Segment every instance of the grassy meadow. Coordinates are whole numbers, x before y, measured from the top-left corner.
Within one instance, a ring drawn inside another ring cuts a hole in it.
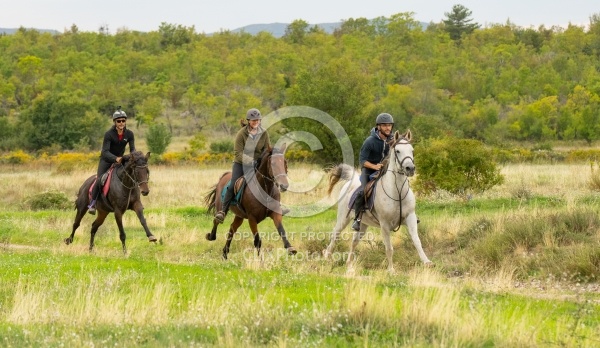
[[[316,167],[290,163],[291,192],[283,193],[283,202],[293,209],[283,222],[298,255],[287,256],[270,219],[260,224],[263,245],[262,256],[256,256],[249,228],[245,222],[233,242],[229,261],[220,259],[231,215],[219,229],[217,241],[209,242],[204,237],[213,224],[202,199],[226,168],[151,165],[150,195],[143,198],[148,226],[160,242],[150,245],[133,211],[124,215],[128,254],[123,256],[114,219],[111,214],[97,233],[94,253],[87,252],[92,216],[85,217],[71,246],[62,242],[69,235],[75,214],[72,203],[79,186],[96,168],[79,168],[64,173],[52,167],[4,166],[0,171],[0,347],[45,346],[111,347],[120,346],[178,347],[299,346],[520,347],[600,347],[600,196],[594,188],[592,168],[586,164],[508,165],[502,168],[506,182],[484,194],[467,199],[442,193],[418,198],[419,233],[426,253],[437,267],[422,267],[404,226],[393,234],[395,275],[386,273],[384,248],[377,230],[369,229],[358,251],[357,276],[345,277],[345,259],[351,234],[348,226],[330,262],[320,257],[335,221],[335,197],[326,197],[324,173]],[[49,209],[35,204],[41,198],[57,200]]]

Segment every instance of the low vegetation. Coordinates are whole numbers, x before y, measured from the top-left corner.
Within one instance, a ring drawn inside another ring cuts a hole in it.
[[[264,250],[256,257],[249,229],[245,223],[233,242],[229,261],[220,258],[228,222],[220,227],[216,243],[204,239],[212,224],[201,203],[203,196],[226,168],[152,165],[151,194],[143,199],[148,225],[160,241],[149,245],[135,214],[128,212],[124,218],[129,254],[122,255],[116,224],[110,216],[98,232],[94,254],[87,251],[92,216],[86,216],[70,247],[61,242],[69,233],[75,212],[71,207],[50,205],[38,208],[23,203],[40,196],[42,201],[54,201],[52,193],[60,192],[72,200],[81,182],[94,170],[94,166],[65,173],[46,168],[3,167],[0,173],[0,227],[0,341],[2,346],[219,346],[356,345],[391,346],[564,346],[595,347],[600,340],[600,283],[600,223],[598,194],[587,186],[592,174],[589,165],[548,165],[512,164],[500,168],[506,182],[468,200],[441,190],[418,197],[419,232],[427,255],[435,262],[436,268],[423,268],[404,228],[393,234],[395,275],[386,274],[383,246],[377,231],[369,229],[359,247],[359,272],[355,278],[345,277],[345,258],[351,233],[346,229],[331,262],[320,258],[335,219],[335,210],[321,207],[335,204],[335,197],[327,197],[320,168],[290,162],[291,191],[283,194],[283,200],[293,211],[283,222],[299,254],[291,257],[284,253],[276,231],[269,221],[260,224]],[[294,217],[294,213],[312,211],[324,211],[312,216]]]

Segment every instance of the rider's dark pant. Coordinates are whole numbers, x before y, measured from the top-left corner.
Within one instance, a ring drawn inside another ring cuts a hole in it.
[[[244,166],[240,163],[234,162],[232,169],[232,175],[230,184],[227,189],[224,199],[222,203],[222,211],[227,212],[232,199],[233,199],[235,182],[244,174]]]
[[[375,170],[366,168],[363,167],[361,173],[360,178],[361,186],[360,190],[357,194],[355,202],[353,207],[355,211],[355,219],[358,219],[360,214],[363,209],[365,204],[364,195],[364,191],[366,184],[370,181],[369,176],[375,172]]]
[[[110,168],[112,164],[102,159],[100,159],[97,172],[97,178],[94,186],[92,192],[92,199],[95,200],[99,197],[98,196],[100,189],[101,184],[100,183],[102,175],[107,172]]]

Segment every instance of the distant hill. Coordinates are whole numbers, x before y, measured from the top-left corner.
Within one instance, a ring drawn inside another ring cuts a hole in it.
[[[289,26],[289,23],[272,23],[270,24],[253,24],[232,30],[230,32],[243,32],[254,35],[258,34],[260,32],[270,32],[273,36],[278,38],[284,36],[286,28]],[[330,23],[310,24],[309,27],[316,26],[323,29],[327,33],[333,33],[335,29],[339,28],[342,23],[338,22],[336,23]]]
[[[19,30],[19,28],[0,28],[0,34],[13,34]],[[59,34],[59,31],[50,29],[39,29],[31,28],[27,28],[25,29],[32,30],[36,30],[42,33],[48,33],[55,34]]]
[[[269,24],[253,24],[238,28],[230,31],[235,33],[244,32],[253,35],[255,35],[261,32],[267,32],[278,38],[284,36],[286,28],[288,27],[290,23],[271,23]],[[336,22],[334,23],[328,23],[310,24],[309,27],[316,26],[324,30],[324,32],[331,34],[337,29],[341,27],[342,22]],[[13,34],[19,30],[18,28],[0,28],[0,35],[5,34]],[[51,29],[46,29],[26,28],[29,30],[33,29],[43,33],[59,34],[59,31]],[[428,23],[420,22],[424,30],[427,27]],[[210,35],[215,33],[211,33]]]
[[[230,32],[243,32],[254,35],[258,34],[260,32],[269,32],[275,37],[279,38],[283,36],[287,27],[290,23],[273,23],[269,24],[253,24],[232,30]],[[334,23],[328,23],[310,24],[309,27],[316,26],[321,28],[327,33],[332,34],[336,29],[341,28],[342,22],[336,22]],[[427,27],[429,23],[421,22],[420,23],[424,31]]]

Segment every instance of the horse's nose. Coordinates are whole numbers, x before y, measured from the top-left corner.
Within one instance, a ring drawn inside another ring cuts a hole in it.
[[[405,170],[408,176],[413,176],[415,173],[415,169],[414,165],[410,165],[405,167]]]
[[[280,191],[283,192],[287,191],[288,187],[288,184],[281,184],[280,187]]]
[[[143,196],[147,196],[148,195],[150,191],[148,190],[145,190],[141,191],[141,192]]]

